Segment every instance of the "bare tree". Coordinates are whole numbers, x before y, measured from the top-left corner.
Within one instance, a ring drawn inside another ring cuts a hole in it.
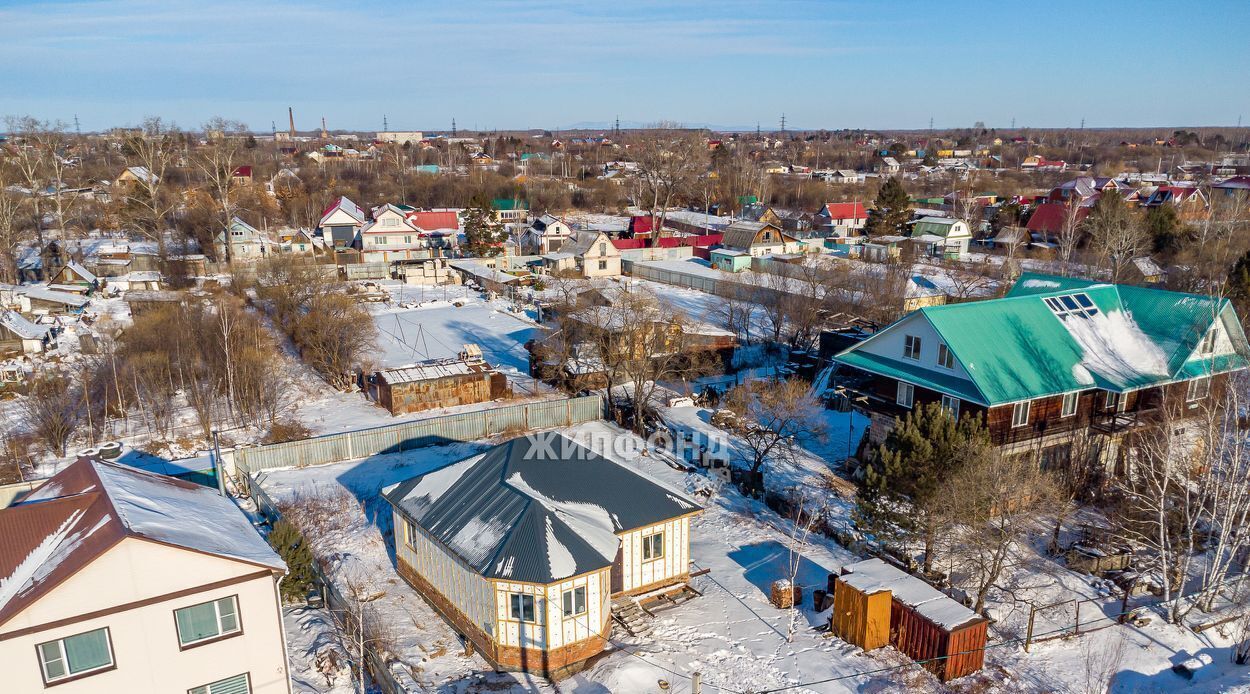
[[[31,385],[29,393],[21,401],[26,426],[48,450],[58,457],[66,455],[68,444],[84,416],[83,392],[79,385],[67,376],[50,376],[37,379]]]
[[[1148,239],[1140,221],[1118,194],[1109,194],[1101,196],[1086,221],[1089,231],[1091,244],[1110,276],[1111,282],[1119,282],[1125,267],[1142,252]]]
[[[1010,554],[1055,496],[1053,481],[1040,468],[1038,461],[1029,455],[1002,456],[982,449],[978,454],[968,456],[947,481],[941,494],[942,512],[952,524],[962,524],[961,532],[953,549],[953,562],[968,574],[971,592],[975,597],[974,610],[980,612],[984,607],[989,592],[1007,566]]]
[[[15,193],[9,190],[10,181],[4,167],[0,166],[0,277],[6,282],[12,283],[17,281],[16,250],[29,239],[28,226],[22,223],[22,199]]]
[[[632,151],[638,166],[638,205],[648,210],[654,220],[653,240],[658,238],[666,220],[668,208],[682,197],[694,193],[699,180],[707,172],[707,149],[701,138],[691,135],[683,135],[671,139],[660,138],[637,145]]]
[[[205,179],[215,204],[218,217],[216,229],[211,230],[210,238],[215,238],[218,233],[224,234],[235,214],[236,207],[234,198],[235,178],[234,173],[242,159],[243,139],[246,129],[242,123],[217,117],[203,125],[207,144],[196,151],[195,162]],[[224,245],[227,263],[233,261],[229,239]]]
[[[1063,215],[1060,227],[1056,236],[1056,241],[1059,259],[1063,273],[1068,274],[1072,271],[1070,266],[1082,233],[1082,218],[1080,214],[1081,206],[1079,201],[1072,197],[1063,204]]]
[[[758,472],[767,461],[792,464],[803,444],[817,442],[826,436],[822,405],[808,383],[800,378],[774,382],[770,381],[749,380],[729,391],[724,406],[735,415],[728,425],[730,429],[742,442],[751,456],[751,472]]]
[[[170,193],[166,174],[178,150],[180,132],[175,125],[164,123],[160,117],[149,117],[144,120],[140,133],[130,138],[125,145],[127,161],[132,167],[142,167],[146,175],[136,177],[137,181],[126,188],[123,202],[136,231],[145,237],[157,242],[159,257],[163,260],[166,256],[166,233],[169,215],[176,205],[176,197]]]

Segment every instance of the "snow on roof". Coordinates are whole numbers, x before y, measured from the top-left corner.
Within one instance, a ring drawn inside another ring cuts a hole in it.
[[[344,196],[342,196],[324,211],[321,219],[318,224],[318,228],[324,226],[332,214],[337,211],[342,211],[358,223],[363,224],[366,218],[365,213],[353,202]]]
[[[902,571],[876,558],[872,558],[843,567],[839,580],[866,595],[889,590],[894,599],[907,606],[939,627],[951,630],[971,622],[984,619],[974,612],[921,580]]]
[[[159,177],[152,173],[146,167],[140,166],[133,166],[126,169],[134,178],[145,183],[153,183],[159,181]]]
[[[76,307],[82,307],[90,302],[87,298],[77,294],[67,292],[63,292],[43,287],[33,286],[21,287],[17,289],[18,293],[24,294],[30,298],[40,300],[58,303]]]
[[[561,435],[548,432],[514,439],[478,455],[383,489],[383,498],[483,576],[546,584],[611,566],[620,543],[617,534],[699,511],[700,507],[684,496]]]
[[[64,269],[68,269],[72,271],[88,283],[93,283],[97,281],[97,277],[78,262],[74,261],[71,261],[65,265]]]
[[[379,372],[382,379],[389,384],[406,383],[475,374],[487,374],[493,371],[489,365],[481,361],[470,361],[457,358],[453,359],[434,360],[385,370]]]
[[[15,311],[5,309],[0,315],[0,324],[6,328],[21,339],[28,340],[42,339],[47,334],[49,327],[35,324],[25,318]]]
[[[117,464],[85,459],[69,465],[16,505],[0,511],[0,625],[123,539],[133,537],[260,566],[281,572],[287,567],[235,505],[214,489]]]

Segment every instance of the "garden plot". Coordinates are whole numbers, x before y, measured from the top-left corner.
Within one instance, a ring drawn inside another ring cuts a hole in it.
[[[538,333],[538,326],[527,316],[509,312],[504,304],[467,296],[450,301],[439,298],[429,299],[419,305],[414,301],[375,310],[372,316],[378,335],[374,364],[378,368],[393,368],[433,359],[455,358],[467,343],[478,344],[486,361],[504,371],[522,374],[528,373],[528,354],[523,345]],[[416,288],[406,288],[407,293]]]

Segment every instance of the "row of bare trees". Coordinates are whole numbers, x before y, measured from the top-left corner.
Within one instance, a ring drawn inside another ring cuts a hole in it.
[[[118,419],[143,428],[155,439],[207,439],[213,430],[274,422],[291,405],[289,383],[280,361],[273,358],[278,347],[258,317],[236,298],[225,293],[147,310],[121,336],[102,336],[100,354],[84,358],[80,368],[35,377],[22,401],[23,426],[51,455],[64,456],[72,442],[93,443]]]
[[[349,389],[354,382],[356,370],[367,367],[366,361],[375,344],[377,332],[371,316],[355,298],[346,292],[342,283],[337,280],[334,267],[311,263],[305,259],[289,256],[272,256],[257,267],[255,286],[256,292],[280,329],[288,335],[303,360],[330,384],[339,389]]]

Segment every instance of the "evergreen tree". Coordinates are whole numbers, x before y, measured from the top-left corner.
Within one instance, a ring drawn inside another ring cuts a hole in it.
[[[1182,222],[1175,208],[1170,205],[1162,205],[1148,209],[1144,217],[1144,223],[1146,231],[1151,238],[1154,252],[1159,253],[1174,253],[1180,249],[1183,226]]]
[[[280,518],[274,525],[267,538],[270,544],[288,566],[288,572],[281,582],[281,595],[285,602],[296,602],[305,600],[315,581],[312,553],[306,541],[299,530],[292,523]]]
[[[873,209],[870,210],[865,232],[870,236],[898,234],[902,231],[904,224],[911,219],[911,206],[910,199],[904,187],[897,177],[889,177],[882,186],[876,198]]]
[[[944,495],[948,482],[965,462],[990,454],[991,446],[989,435],[979,415],[962,417],[958,421],[940,403],[934,402],[910,411],[902,420],[898,420],[867,466],[855,513],[856,522],[883,539],[904,540],[922,540],[924,544],[924,571],[931,571],[934,542],[943,522]]]
[[[497,221],[489,202],[476,197],[464,212],[464,231],[466,242],[465,250],[470,254],[480,257],[492,257],[503,253],[503,244],[507,239],[507,232],[504,225]]]

